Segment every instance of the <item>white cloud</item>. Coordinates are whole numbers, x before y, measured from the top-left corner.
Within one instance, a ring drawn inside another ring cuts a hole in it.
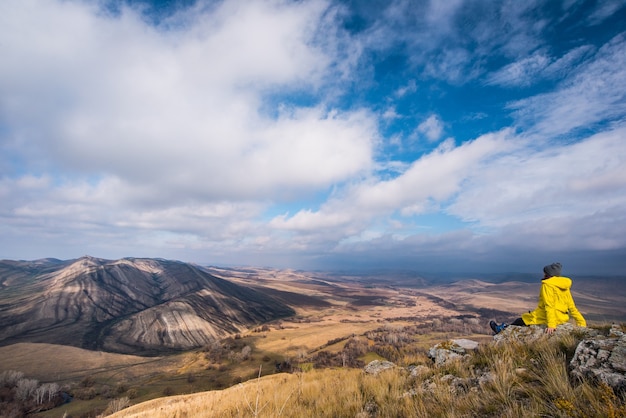
[[[442,51],[437,53],[437,56],[425,63],[424,72],[428,76],[433,78],[446,80],[454,84],[461,84],[466,81],[475,77],[478,73],[477,69],[470,67],[473,57],[469,51],[463,48],[456,47],[454,48],[446,48]]]
[[[590,45],[584,45],[573,49],[558,59],[553,62],[545,69],[545,73],[541,75],[545,78],[558,77],[564,77],[570,74],[585,56],[589,55],[595,52],[594,48]]]
[[[430,142],[434,142],[439,140],[442,136],[444,127],[442,122],[440,118],[436,115],[430,115],[428,118],[418,125],[417,131],[425,136]]]
[[[548,22],[539,18],[542,13],[537,13],[538,5],[536,0],[523,2],[511,1],[500,2],[496,4],[488,1],[468,2],[442,2],[432,1],[431,11],[436,13],[428,15],[429,24],[425,26],[426,32],[410,31],[409,44],[416,50],[411,56],[417,66],[423,67],[426,75],[455,84],[461,84],[477,78],[486,71],[485,63],[494,57],[513,58],[527,56],[541,46],[543,42],[541,34]]]
[[[563,77],[568,75],[579,62],[583,56],[591,52],[594,49],[589,45],[577,47],[570,51],[560,58],[555,60],[547,55],[543,52],[536,52],[530,56],[509,64],[490,75],[487,80],[487,84],[512,87],[529,86],[544,80],[556,77]]]
[[[408,94],[413,93],[417,91],[417,84],[415,80],[409,80],[409,82],[405,85],[401,87],[396,90],[395,95],[397,97],[403,97]]]
[[[544,54],[538,52],[529,57],[525,58],[521,60],[507,65],[503,68],[490,76],[488,83],[492,84],[508,86],[528,86],[535,82],[542,72],[550,64],[550,59]]]
[[[591,25],[596,25],[602,23],[604,20],[613,15],[620,9],[626,6],[626,0],[607,0],[598,3],[597,7],[587,18],[587,19]]]
[[[455,14],[463,4],[464,0],[451,0],[446,2],[432,1],[429,3],[428,10],[426,17],[429,22],[436,26],[447,26],[454,18]]]
[[[153,192],[168,198],[182,188],[202,198],[244,198],[321,188],[366,169],[371,163],[371,151],[377,136],[374,116],[364,112],[338,113],[321,107],[284,112],[274,119],[259,113],[266,94],[279,87],[289,89],[314,88],[333,71],[330,56],[316,45],[321,41],[316,29],[328,6],[325,2],[224,2],[215,10],[183,21],[191,26],[165,31],[147,24],[134,10],[124,9],[121,16],[113,18],[84,3],[47,1],[4,2],[0,42],[4,59],[0,71],[1,104],[13,141],[19,140],[24,153],[33,148],[45,150],[47,164],[59,164],[66,170],[116,177],[130,187],[145,188],[158,184]]]
[[[606,210],[626,207],[626,148],[623,144],[626,128],[619,129],[595,135],[576,144],[551,147],[538,151],[532,141],[515,153],[505,155],[477,168],[466,180],[463,190],[447,210],[451,213],[468,221],[474,221],[487,228],[502,227],[513,224],[531,225],[544,219],[558,219],[561,224],[569,219],[570,228],[577,228],[576,219],[599,214]],[[553,232],[553,236],[566,237],[571,230],[564,230],[560,233]],[[626,229],[616,226],[616,230]]]
[[[396,111],[397,110],[393,107],[389,107],[384,111],[382,115],[382,119],[388,121],[392,121],[401,117]]]
[[[97,248],[96,242],[107,242],[109,248],[142,248],[170,242],[188,242],[192,247],[224,251],[217,243],[234,250],[240,246],[269,241],[269,230],[259,220],[269,204],[325,190],[370,170],[378,138],[376,114],[363,110],[337,111],[320,103],[313,107],[290,107],[281,105],[274,93],[312,92],[341,81],[356,55],[342,51],[342,35],[337,28],[329,28],[334,12],[325,1],[292,2],[274,1],[245,3],[228,0],[208,10],[201,5],[169,19],[168,26],[152,26],[136,11],[125,7],[117,17],[100,11],[97,4],[48,0],[4,1],[0,7],[0,111],[1,130],[0,217],[11,220],[1,228],[5,236],[62,238],[69,245]]]
[[[551,251],[557,248],[570,251],[619,248],[626,246],[626,224],[621,222],[626,204],[626,150],[623,145],[626,129],[620,129],[596,135],[576,144],[545,148],[538,151],[532,142],[513,136],[509,130],[496,135],[488,135],[457,147],[448,143],[418,160],[397,178],[386,181],[371,181],[356,185],[327,202],[317,211],[301,211],[291,217],[284,215],[273,220],[275,226],[292,232],[291,240],[297,243],[301,240],[335,242],[340,253],[354,251],[356,243],[362,243],[361,252],[367,247],[372,255],[382,250],[381,245],[395,249],[397,256],[415,251],[435,251],[436,245],[450,244],[449,251],[460,251],[466,247],[467,256],[496,247]],[[408,221],[413,216],[441,211],[462,220],[467,227],[449,235],[436,232],[415,231],[406,238],[406,230],[398,235],[395,222],[383,221],[394,213]],[[445,236],[464,237],[459,241],[446,241]]]
[[[626,38],[623,34],[616,37],[599,49],[593,59],[580,66],[563,82],[559,88],[551,92],[530,97],[510,104],[510,108],[516,110],[515,114],[521,126],[528,128],[539,137],[548,138],[566,134],[578,128],[592,125],[598,122],[625,117],[626,113],[626,105],[623,99],[626,95],[626,86],[623,82],[626,77]]]
[[[396,211],[401,211],[406,216],[433,211],[460,191],[460,187],[480,162],[506,151],[513,145],[507,141],[508,132],[504,131],[497,134],[486,135],[475,140],[456,147],[451,141],[444,142],[433,152],[418,159],[400,175],[390,180],[379,180],[373,179],[348,187],[346,191],[333,197],[321,207],[319,211],[303,210],[290,217],[283,215],[275,218],[272,223],[280,228],[297,232],[303,230],[323,233],[331,229],[333,237],[338,233],[344,236],[359,235],[382,216],[387,216]]]

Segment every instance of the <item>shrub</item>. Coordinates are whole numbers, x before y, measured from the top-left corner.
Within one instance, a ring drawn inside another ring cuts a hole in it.
[[[97,395],[96,389],[92,387],[88,388],[79,388],[74,390],[72,394],[73,397],[80,400],[89,400],[94,399]]]
[[[87,376],[81,380],[80,385],[81,386],[86,388],[87,387],[92,387],[95,383],[94,379],[90,376]]]
[[[132,388],[128,390],[127,394],[129,398],[129,399],[133,399],[137,398],[138,394],[138,393],[137,389],[133,388]]]
[[[126,408],[130,405],[130,401],[128,397],[124,397],[110,401],[104,413],[105,415],[109,415],[122,410],[122,409]]]

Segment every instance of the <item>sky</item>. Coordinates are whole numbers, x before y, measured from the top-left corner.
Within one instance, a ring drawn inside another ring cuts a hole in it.
[[[617,275],[626,272],[626,0],[489,1],[485,0],[254,0],[3,0],[0,4],[0,259],[76,258],[86,255],[104,258],[155,257],[222,266],[256,266],[316,270],[403,270],[431,272],[541,272],[542,266],[560,260],[564,273]]]

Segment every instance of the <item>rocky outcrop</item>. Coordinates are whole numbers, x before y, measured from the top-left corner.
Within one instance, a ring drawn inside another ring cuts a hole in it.
[[[496,343],[522,342],[529,343],[544,338],[558,337],[576,332],[585,337],[594,337],[600,333],[596,330],[591,328],[577,327],[570,323],[566,323],[556,327],[555,331],[552,335],[548,335],[545,331],[547,327],[538,325],[524,326],[518,326],[510,325],[493,337]]]
[[[545,334],[545,326],[530,326],[526,327],[510,326],[493,337],[496,344],[515,342],[532,342],[540,339],[557,337],[575,333],[584,339],[578,344],[574,355],[569,364],[570,374],[573,378],[582,380],[587,379],[604,383],[616,391],[626,392],[626,337],[619,326],[613,325],[608,336],[604,336],[596,329],[581,327],[577,327],[570,323],[557,326],[555,333],[551,335]]]
[[[441,366],[452,360],[461,358],[469,355],[469,352],[476,350],[479,345],[477,342],[466,339],[455,339],[443,342],[436,345],[429,350],[428,357],[432,359],[436,366]]]
[[[215,276],[198,266],[182,262],[157,259],[136,259],[106,260],[90,257],[64,262],[57,260],[41,260],[37,262],[0,262],[0,281],[3,291],[0,295],[0,346],[20,342],[36,342],[71,345],[83,348],[135,354],[158,354],[174,350],[184,350],[203,346],[212,341],[243,331],[249,327],[294,314],[293,309],[271,296]]]
[[[597,382],[601,382],[607,385],[617,392],[626,392],[626,336],[618,326],[614,325],[611,330],[608,337],[598,337],[586,339],[579,343],[573,357],[570,362],[570,374],[574,377],[580,379],[590,379]]]
[[[626,335],[618,325],[613,325],[608,335],[603,335],[596,329],[576,327],[568,323],[558,326],[555,334],[549,335],[545,333],[545,327],[539,326],[520,327],[510,326],[500,333],[494,336],[494,344],[518,342],[528,343],[544,338],[552,338],[574,334],[579,338],[584,338],[577,346],[574,355],[569,364],[569,373],[573,379],[597,382],[605,384],[617,393],[626,394]],[[471,391],[477,391],[484,385],[494,381],[495,376],[488,368],[481,370],[476,369],[474,377],[464,378],[448,374],[439,376],[435,370],[451,361],[458,360],[471,356],[472,352],[478,348],[478,343],[471,340],[460,339],[442,342],[429,349],[428,357],[433,360],[433,366],[413,365],[405,369],[412,377],[423,379],[420,385],[408,392],[403,396],[417,396],[421,393],[433,392],[438,387],[442,385],[449,389],[451,393],[458,396]],[[393,363],[377,361],[367,364],[364,372],[375,375],[381,371],[396,367]],[[530,375],[526,368],[518,368],[514,371],[520,378],[528,379]]]
[[[569,364],[570,374],[573,378],[581,380],[588,379],[605,384],[617,391],[626,391],[626,337],[619,326],[614,325],[607,336],[602,336],[599,330],[583,327],[577,327],[570,323],[557,326],[555,333],[551,335],[545,333],[545,326],[509,326],[493,337],[496,344],[516,342],[522,342],[526,343],[543,339],[564,336],[574,333],[583,338],[577,346],[575,353]]]

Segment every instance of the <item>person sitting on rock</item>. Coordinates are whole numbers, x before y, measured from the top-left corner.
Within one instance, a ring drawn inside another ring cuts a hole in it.
[[[538,306],[534,311],[525,313],[510,324],[503,323],[498,325],[494,320],[490,321],[490,327],[496,334],[500,332],[509,325],[525,326],[534,325],[547,325],[546,333],[551,334],[555,331],[557,325],[565,323],[569,321],[570,315],[575,319],[577,326],[586,327],[586,321],[582,315],[576,307],[572,296],[570,290],[573,281],[570,278],[561,276],[562,265],[557,262],[544,267],[544,275],[542,282],[539,298]]]

